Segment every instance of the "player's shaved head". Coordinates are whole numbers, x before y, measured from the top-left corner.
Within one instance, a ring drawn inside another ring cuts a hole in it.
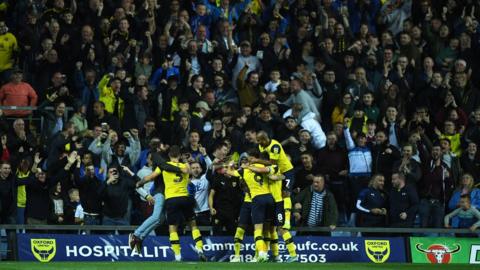
[[[257,140],[261,146],[262,145],[264,147],[268,146],[269,142],[270,144],[270,139],[268,134],[264,131],[262,130],[257,133]]]

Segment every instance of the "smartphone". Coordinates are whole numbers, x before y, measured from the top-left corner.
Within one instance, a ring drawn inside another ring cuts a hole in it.
[[[263,58],[263,51],[259,50],[260,51],[257,51],[256,55],[258,59],[262,60]]]
[[[108,132],[108,124],[104,122],[102,123],[101,124],[102,131],[106,132],[107,130]]]

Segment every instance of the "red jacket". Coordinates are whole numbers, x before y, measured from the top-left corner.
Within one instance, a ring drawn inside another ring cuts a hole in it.
[[[22,82],[17,84],[15,83],[8,83],[2,86],[0,90],[0,104],[4,106],[36,106],[38,97],[34,89],[28,83]],[[7,116],[12,116],[21,117],[29,115],[32,112],[29,110],[25,111],[13,110],[4,110],[4,114]]]

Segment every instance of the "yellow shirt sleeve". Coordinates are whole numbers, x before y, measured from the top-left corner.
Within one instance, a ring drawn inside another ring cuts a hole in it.
[[[161,169],[158,167],[156,167],[154,171],[155,173],[160,174],[161,174]]]
[[[236,170],[234,170],[233,173],[234,176],[237,177],[241,178],[241,177],[240,173]]]
[[[270,165],[269,167],[268,165],[269,171],[269,175],[274,175],[279,173],[279,166],[275,165]]]

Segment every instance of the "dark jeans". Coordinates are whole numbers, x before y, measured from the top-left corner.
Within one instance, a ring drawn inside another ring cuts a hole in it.
[[[368,182],[370,181],[370,177],[368,176],[349,176],[348,181],[349,179],[348,183],[349,187],[346,189],[350,191],[349,202],[350,202],[347,209],[350,213],[355,211],[353,210],[357,208],[355,205],[358,198],[359,193],[364,189],[368,187]]]
[[[226,235],[230,236],[235,234],[237,224],[236,220],[236,216],[231,213],[217,212],[216,216],[212,216],[212,220],[213,232],[214,235]],[[224,226],[225,227],[225,231],[223,231]]]
[[[337,222],[338,226],[345,226],[347,223],[347,205],[351,204],[348,197],[348,190],[346,187],[345,183],[346,179],[344,177],[343,179],[334,181],[331,181],[328,186],[333,195],[337,204],[338,212],[338,220]]]
[[[419,207],[419,212],[421,223],[421,228],[442,228],[443,220],[445,213],[444,205],[438,200],[425,199],[421,199]]]
[[[208,211],[203,211],[205,212],[196,213],[196,222],[198,226],[209,226],[211,225],[210,216],[210,212]]]
[[[101,217],[99,215],[93,216],[95,215],[91,215],[85,214],[84,217],[84,224],[87,225],[101,225]]]
[[[25,224],[25,207],[17,207],[17,213],[16,220],[17,224]]]
[[[117,225],[122,226],[122,225],[126,226],[130,225],[128,222],[128,220],[124,218],[112,218],[105,216],[103,218],[103,225],[107,225],[105,226],[112,225],[112,226]]]

